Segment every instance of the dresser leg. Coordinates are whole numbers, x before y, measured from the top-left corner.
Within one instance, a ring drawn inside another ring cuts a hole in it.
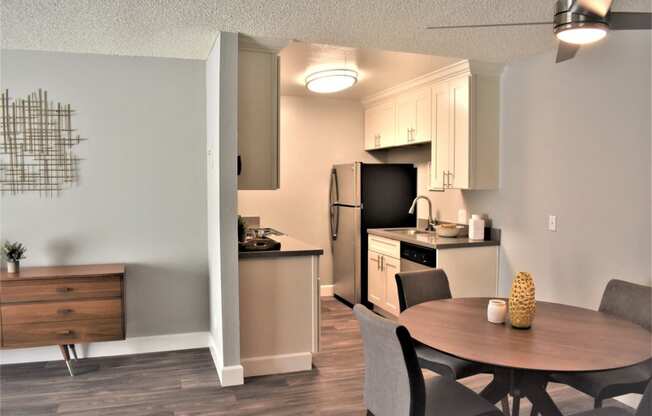
[[[71,351],[74,358],[74,360],[78,360],[78,356],[76,350],[75,344],[68,344],[68,347],[70,351]]]
[[[71,376],[74,376],[70,361],[70,357],[67,345],[59,345],[59,347],[65,361],[67,367]]]

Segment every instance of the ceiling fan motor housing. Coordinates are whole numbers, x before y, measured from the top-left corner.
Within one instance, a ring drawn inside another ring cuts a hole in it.
[[[593,13],[583,8],[574,0],[557,0],[554,21],[554,33],[556,33],[573,28],[596,28],[608,30],[609,26],[608,20],[609,13],[603,17]]]

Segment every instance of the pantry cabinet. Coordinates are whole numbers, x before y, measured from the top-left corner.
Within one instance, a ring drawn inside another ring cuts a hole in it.
[[[365,110],[365,115],[364,119],[365,123],[365,149],[370,150],[384,148],[393,146],[395,142],[396,128],[396,107],[394,101],[387,101],[376,105]]]

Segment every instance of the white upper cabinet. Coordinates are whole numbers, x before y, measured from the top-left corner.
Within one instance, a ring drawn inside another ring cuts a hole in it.
[[[433,128],[435,135],[431,149],[431,165],[430,188],[434,190],[451,189],[498,189],[499,127],[499,82],[497,77],[490,77],[479,75],[465,74],[445,81],[439,82],[433,86]]]
[[[238,67],[238,150],[239,164],[238,189],[245,190],[271,190],[279,188],[279,60],[276,50],[253,49],[241,48],[239,52]]]
[[[432,87],[432,121],[433,139],[431,145],[431,154],[430,187],[433,189],[444,189],[446,184],[447,177],[447,173],[450,169],[449,163],[451,154],[449,133],[450,105],[450,94],[448,82],[444,81],[439,83]]]
[[[371,150],[388,147],[396,147],[431,142],[430,190],[457,189],[498,189],[499,143],[499,79],[503,68],[499,65],[462,61],[451,65],[368,97],[362,101],[365,110],[365,150]],[[394,132],[390,141],[388,132],[382,133],[383,125]]]
[[[390,147],[395,145],[396,125],[396,107],[394,101],[386,101],[365,110],[365,127],[364,131],[365,137],[365,149],[368,150]]]
[[[404,145],[427,142],[431,141],[431,93],[430,88],[425,88],[413,93],[402,94],[397,101],[397,132],[395,145]]]

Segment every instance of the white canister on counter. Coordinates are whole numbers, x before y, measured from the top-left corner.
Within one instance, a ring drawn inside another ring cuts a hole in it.
[[[469,230],[468,232],[470,240],[485,240],[485,222],[482,216],[474,213],[469,221]]]

